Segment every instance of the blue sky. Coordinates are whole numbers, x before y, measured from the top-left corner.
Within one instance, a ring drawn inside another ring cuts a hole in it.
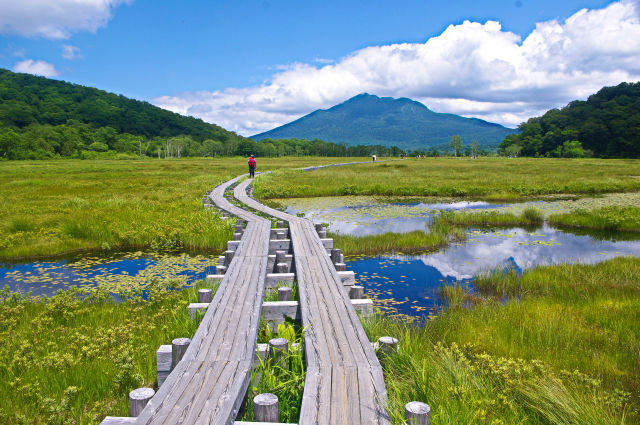
[[[0,67],[18,71],[35,73],[110,91],[151,102],[177,112],[194,115],[247,135],[272,128],[319,108],[331,106],[363,91],[381,95],[412,97],[435,110],[478,117],[513,126],[533,114],[587,95],[603,85],[638,77],[640,43],[637,2],[629,0],[615,2],[590,0],[450,1],[262,1],[90,0],[0,0]],[[577,39],[587,32],[595,41]],[[581,50],[566,48],[583,42]],[[527,67],[537,71],[522,75]],[[611,45],[599,46],[604,38]]]

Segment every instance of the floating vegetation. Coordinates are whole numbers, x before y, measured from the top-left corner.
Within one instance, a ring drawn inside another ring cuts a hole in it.
[[[427,231],[432,220],[441,211],[476,209],[489,209],[498,208],[502,204],[494,204],[482,201],[462,201],[449,198],[421,199],[407,199],[359,196],[348,196],[346,197],[309,198],[301,198],[273,201],[290,214],[300,214],[316,223],[328,223],[328,231],[335,233],[340,233],[344,235],[364,236],[391,232],[396,233],[405,233],[417,230]]]
[[[137,251],[138,252],[121,253],[108,256],[81,256],[69,261],[46,262],[42,261],[24,264],[4,265],[5,270],[0,269],[0,286],[8,285],[11,290],[25,293],[30,292],[35,296],[50,296],[59,290],[74,287],[84,290],[96,287],[108,292],[116,294],[132,290],[143,290],[152,283],[172,282],[179,281],[185,285],[204,278],[215,264],[214,257],[203,255],[195,255],[168,253],[159,254]]]

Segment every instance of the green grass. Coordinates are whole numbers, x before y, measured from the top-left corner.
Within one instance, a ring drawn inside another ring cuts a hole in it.
[[[484,297],[469,294],[459,287],[445,291],[451,305],[423,327],[381,317],[363,324],[372,341],[382,335],[391,335],[400,339],[400,355],[385,364],[385,378],[396,423],[400,423],[401,409],[407,401],[420,400],[432,405],[432,424],[463,423],[475,424],[500,423],[562,424],[637,424],[640,389],[640,258],[619,258],[595,265],[565,265],[538,267],[524,272],[521,278],[514,273],[491,273],[475,280],[476,287]]]
[[[436,222],[456,226],[470,226],[474,225],[481,226],[534,226],[541,225],[544,221],[544,216],[540,211],[532,207],[528,207],[519,215],[508,212],[490,211],[466,211],[462,212],[450,211],[442,211]]]
[[[170,248],[204,251],[218,251],[223,249],[232,235],[231,223],[221,221],[202,208],[202,199],[204,192],[229,179],[247,171],[245,158],[153,160],[125,161],[92,161],[70,160],[48,161],[0,161],[0,259],[31,258],[50,256],[85,250],[146,249],[154,250]],[[288,158],[284,159],[264,159],[259,162],[260,171],[339,162],[342,158]]]
[[[582,209],[568,213],[551,215],[548,219],[549,223],[561,227],[567,227],[597,229],[612,231],[632,231],[636,232],[640,231],[640,208],[635,206],[628,206],[624,207],[618,206],[608,206],[606,207],[590,210]]]
[[[286,323],[279,325],[274,332],[266,322],[261,321],[258,341],[266,343],[273,338],[286,338],[289,342],[289,352],[277,361],[267,355],[266,361],[260,361],[258,367],[253,369],[250,387],[247,393],[247,402],[244,414],[237,420],[254,421],[253,406],[253,398],[257,395],[263,393],[272,393],[278,397],[279,411],[279,422],[286,423],[297,423],[299,418],[305,379],[304,361],[303,356],[304,351],[303,346],[304,335],[302,330],[299,326]],[[292,344],[298,344],[295,348]]]
[[[446,224],[441,224],[432,227],[430,232],[420,231],[414,231],[406,233],[388,233],[363,236],[359,236],[336,234],[328,234],[333,238],[335,247],[339,247],[345,255],[370,255],[384,253],[410,253],[423,252],[445,246],[455,239],[457,241],[464,240],[465,235],[462,230]]]
[[[631,177],[640,175],[640,160],[567,159],[497,158],[481,158],[474,160],[463,158],[430,158],[426,159],[405,159],[406,167],[394,167],[392,161],[323,169],[307,172],[284,170],[256,180],[255,196],[260,199],[273,198],[357,195],[475,197],[495,200],[506,199],[510,200],[549,194],[592,194],[640,190],[640,179]]]
[[[125,302],[116,304],[107,292],[97,289],[85,291],[61,291],[50,299],[36,299],[9,294],[6,290],[0,293],[0,337],[4,341],[0,348],[0,392],[0,423],[25,424],[45,424],[98,423],[107,415],[128,417],[128,392],[139,387],[152,387],[156,384],[155,353],[161,344],[170,344],[175,337],[192,337],[198,325],[188,318],[187,303],[197,301],[197,289],[206,286],[203,282],[184,290],[178,291],[150,285],[148,301],[142,300],[140,291],[122,292]]]
[[[291,287],[292,289],[291,293],[293,301],[298,301],[298,286],[296,281],[293,285],[289,283],[282,281],[277,283],[277,286],[273,288],[266,288],[264,296],[263,301],[268,302],[278,301],[278,288],[287,287]]]

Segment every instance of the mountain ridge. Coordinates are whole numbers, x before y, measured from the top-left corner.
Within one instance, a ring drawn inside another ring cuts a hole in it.
[[[452,114],[434,112],[420,102],[407,98],[380,97],[367,93],[362,93],[327,109],[319,109],[298,119],[271,130],[250,137],[255,140],[288,138],[319,139],[336,143],[344,142],[348,145],[362,144],[392,146],[416,150],[447,146],[452,135],[460,134],[466,144],[475,138],[483,148],[496,148],[507,134],[516,133],[516,129],[509,129],[500,125],[476,118],[467,118]]]

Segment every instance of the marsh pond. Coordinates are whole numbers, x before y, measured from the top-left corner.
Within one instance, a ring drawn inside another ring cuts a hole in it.
[[[560,230],[545,224],[537,228],[467,228],[465,240],[435,251],[416,255],[405,255],[399,252],[370,257],[347,257],[347,268],[354,271],[359,284],[363,285],[367,294],[387,313],[421,317],[434,315],[443,304],[441,289],[443,285],[460,284],[472,292],[474,276],[494,270],[512,268],[519,272],[538,265],[569,263],[595,263],[616,257],[628,255],[640,257],[640,234],[623,234]],[[16,263],[0,263],[0,287],[9,286],[10,290],[40,296],[48,296],[72,286],[87,287],[99,285],[113,293],[116,298],[123,291],[143,288],[151,281],[177,280],[186,286],[213,272],[216,256],[179,253],[157,253],[136,251],[102,255],[93,253],[50,260]],[[379,199],[364,197],[341,197],[276,200],[277,204],[288,213],[301,215],[316,223],[327,223],[329,232],[359,236],[391,232],[400,233],[418,230],[428,231],[430,222],[442,211],[487,210],[518,212],[531,205],[546,213],[561,212],[585,205],[586,200],[540,200],[514,204],[469,200],[441,199],[433,201],[417,200]]]
[[[473,279],[480,273],[512,268],[518,272],[540,265],[571,263],[593,264],[619,256],[640,256],[640,234],[630,234],[560,230],[545,224],[537,228],[467,228],[465,241],[431,252],[418,255],[407,255],[392,253],[371,257],[362,256],[347,258],[347,268],[354,271],[359,284],[363,285],[368,296],[375,299],[378,305],[388,313],[421,317],[434,315],[442,305],[441,289],[443,285],[460,284],[473,293]],[[486,210],[520,212],[525,208],[533,206],[547,214],[569,211],[605,201],[609,204],[629,201],[623,198],[552,200],[538,200],[513,204],[503,202],[465,201],[452,199],[403,201],[396,199],[389,200],[360,197],[347,198],[314,198],[278,200],[286,212],[306,217],[315,223],[327,223],[329,232],[361,236],[393,232],[400,233],[418,230],[428,231],[430,222],[442,211]]]

